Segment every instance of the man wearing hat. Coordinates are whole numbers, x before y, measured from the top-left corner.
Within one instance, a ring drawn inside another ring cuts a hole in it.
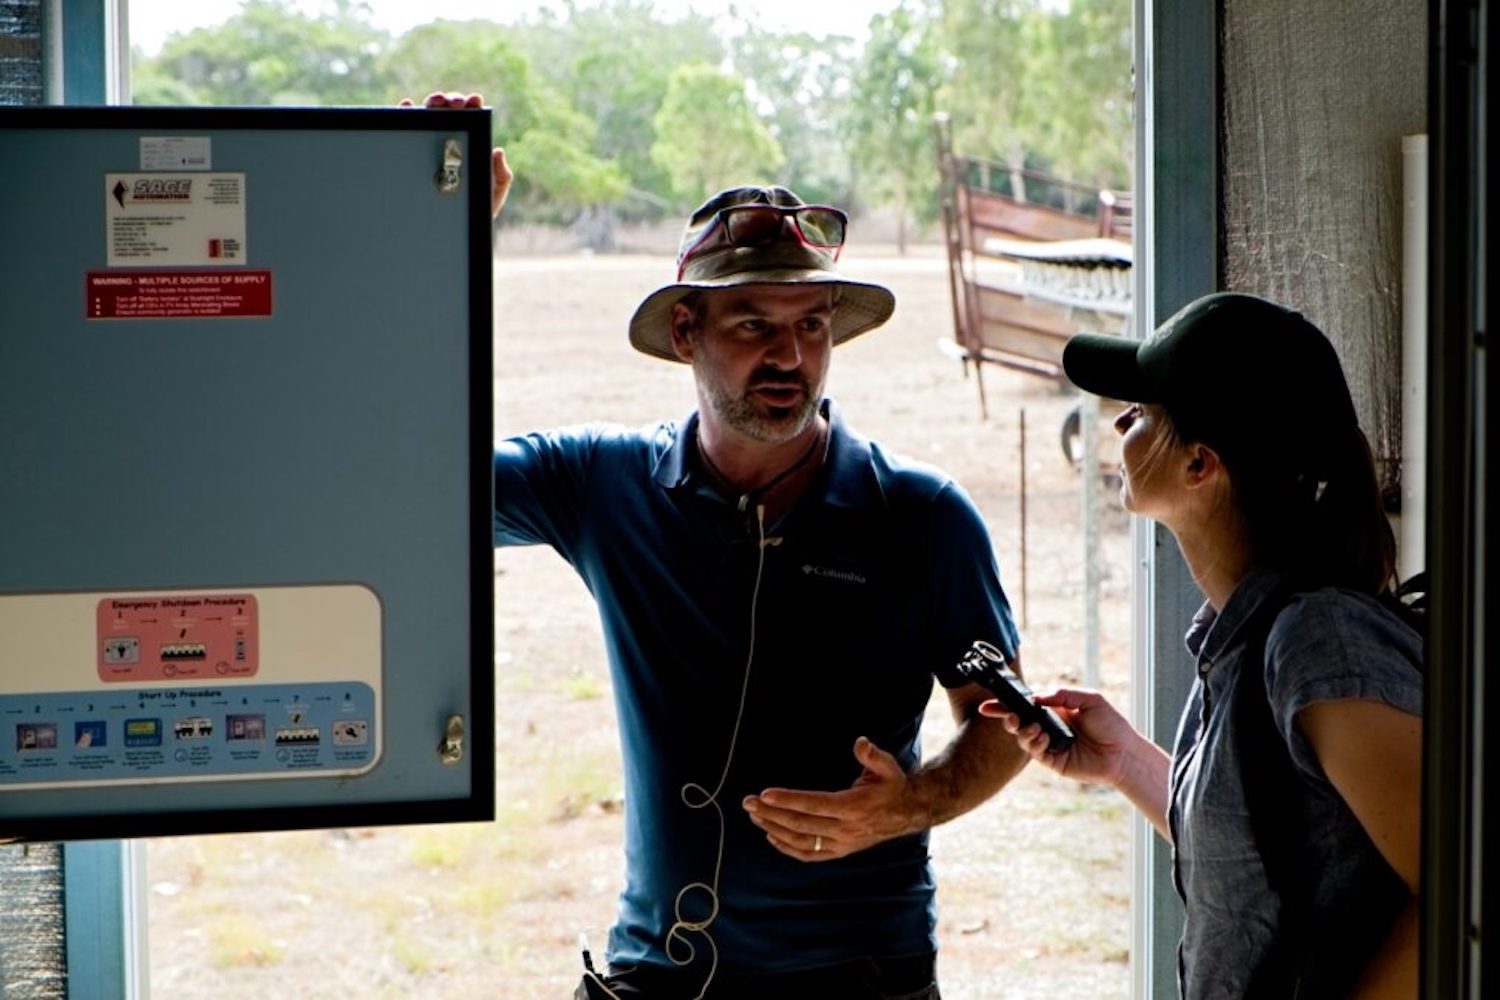
[[[585,973],[577,998],[936,998],[934,880],[928,860],[928,830],[989,798],[1021,769],[1024,757],[1002,729],[975,721],[984,690],[964,683],[954,667],[975,639],[990,641],[1014,660],[1018,640],[985,526],[961,487],[935,469],[900,458],[854,433],[824,388],[833,346],[882,325],[895,308],[888,288],[843,277],[836,267],[847,227],[841,210],[808,205],[783,187],[741,187],[718,193],[692,215],[680,244],[676,280],[646,297],[629,324],[630,343],[644,354],[693,366],[698,407],[684,419],[640,429],[603,424],[528,434],[500,442],[495,449],[495,544],[550,544],[576,568],[599,605],[619,720],[624,762],[626,882],[603,969]],[[924,764],[918,734],[935,676],[946,686],[960,728],[949,746]],[[497,210],[509,176],[497,154]]]

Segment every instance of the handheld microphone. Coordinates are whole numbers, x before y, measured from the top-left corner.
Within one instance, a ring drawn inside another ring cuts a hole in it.
[[[968,681],[980,684],[996,696],[1006,710],[1018,716],[1022,725],[1039,724],[1049,739],[1047,752],[1058,753],[1068,750],[1075,741],[1075,734],[1052,708],[1038,704],[1033,693],[1011,667],[1002,652],[988,641],[976,640],[956,665],[957,673]]]

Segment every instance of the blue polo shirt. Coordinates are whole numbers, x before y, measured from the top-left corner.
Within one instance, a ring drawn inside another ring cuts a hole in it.
[[[824,467],[795,507],[760,540],[758,527],[700,472],[695,444],[696,416],[644,428],[595,425],[526,435],[501,442],[495,448],[495,543],[551,545],[577,570],[598,604],[610,667],[624,761],[626,882],[608,956],[614,967],[670,963],[666,937],[675,920],[706,917],[707,896],[695,889],[673,910],[684,887],[713,881],[721,825],[713,807],[693,809],[683,802],[683,788],[694,783],[711,792],[723,771],[743,690],[746,703],[720,803],[724,843],[718,914],[709,926],[723,975],[788,971],[868,956],[905,957],[935,949],[934,885],[926,834],[898,839],[838,861],[808,864],[775,852],[738,803],[770,786],[823,790],[847,789],[860,773],[852,749],[857,736],[866,735],[910,768],[921,760],[918,732],[935,678],[955,684],[951,669],[976,638],[1015,651],[1018,639],[985,526],[965,492],[935,469],[898,458],[848,430],[832,400],[823,401],[832,431]],[[686,934],[705,976],[712,951],[699,933]],[[680,941],[669,955],[688,957]]]

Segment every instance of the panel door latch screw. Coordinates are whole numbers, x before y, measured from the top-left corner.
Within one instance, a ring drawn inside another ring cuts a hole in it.
[[[449,194],[456,192],[460,186],[463,157],[459,142],[454,139],[447,139],[444,143],[442,161],[435,178],[437,189],[440,193]]]
[[[463,757],[463,744],[465,729],[463,717],[459,715],[452,715],[447,720],[443,738],[438,746],[438,754],[443,764],[451,766],[458,763]]]

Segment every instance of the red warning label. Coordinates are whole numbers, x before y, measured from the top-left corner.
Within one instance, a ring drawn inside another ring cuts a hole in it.
[[[87,273],[85,313],[87,319],[265,317],[272,315],[272,279],[270,270],[235,270],[231,271],[211,271],[131,272],[97,271]]]
[[[258,602],[250,593],[106,598],[97,603],[98,675],[105,682],[134,682],[178,678],[254,676],[258,669]]]

